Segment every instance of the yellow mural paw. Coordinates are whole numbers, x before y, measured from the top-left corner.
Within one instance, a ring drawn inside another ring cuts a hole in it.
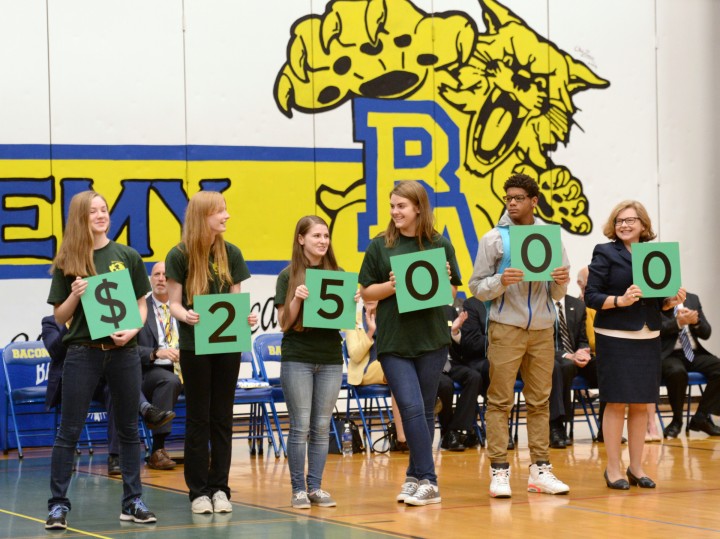
[[[538,215],[544,220],[557,223],[570,232],[577,234],[589,234],[592,229],[592,222],[588,214],[588,203],[579,180],[573,177],[569,170],[564,167],[557,167],[544,171],[538,178],[541,194],[538,206]]]
[[[459,13],[444,13],[427,14],[407,0],[396,0],[391,3],[380,0],[336,0],[329,3],[323,16],[310,15],[297,21],[292,28],[292,36],[287,49],[287,60],[277,77],[274,92],[277,105],[286,116],[291,117],[293,109],[305,112],[313,112],[332,109],[355,96],[384,99],[406,99],[433,81],[430,72],[440,69],[451,69],[468,61],[473,51],[477,32],[475,24],[469,17]]]

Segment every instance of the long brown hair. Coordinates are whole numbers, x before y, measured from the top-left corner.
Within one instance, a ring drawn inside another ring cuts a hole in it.
[[[210,288],[209,284],[213,277],[209,265],[211,253],[220,283],[220,287],[233,285],[230,273],[225,242],[222,234],[216,234],[214,241],[210,243],[212,234],[207,221],[207,217],[222,210],[225,206],[225,199],[219,192],[205,191],[200,191],[190,198],[185,214],[185,218],[182,230],[182,249],[188,260],[188,276],[185,286],[188,303],[192,304],[192,298],[196,295],[207,294]]]
[[[299,238],[305,236],[314,225],[323,225],[328,228],[327,224],[321,217],[314,215],[308,215],[300,219],[297,223],[294,235],[292,253],[289,268],[289,278],[288,287],[285,300],[285,308],[289,305],[294,296],[295,290],[300,285],[305,283],[305,277],[306,269],[312,265],[305,255],[303,250],[303,246],[299,243]],[[330,242],[327,250],[321,261],[320,268],[326,270],[339,270],[332,246],[332,242]],[[302,305],[296,320],[289,320],[289,316],[285,316],[281,324],[281,328],[283,332],[287,331],[292,328],[299,332],[303,329],[302,322]]]
[[[606,237],[614,241],[618,239],[616,229],[615,222],[619,213],[626,209],[631,208],[635,210],[640,221],[644,229],[640,235],[639,242],[646,242],[656,238],[656,234],[654,233],[649,215],[643,204],[634,200],[625,200],[616,205],[611,212],[609,217],[604,226],[603,232]]]
[[[64,275],[85,277],[97,274],[93,259],[94,239],[90,224],[90,210],[93,198],[100,197],[107,205],[107,201],[103,196],[91,190],[78,193],[72,197],[69,207],[68,215],[61,245],[51,267],[51,274],[56,268],[61,270]],[[108,231],[111,223],[108,219]]]
[[[417,223],[415,235],[420,249],[424,249],[423,242],[423,238],[431,242],[438,234],[434,227],[434,216],[431,209],[427,192],[419,182],[414,180],[404,180],[398,182],[390,193],[390,197],[394,195],[407,199],[418,209]],[[400,232],[391,218],[387,228],[383,234],[385,239],[385,243],[386,247],[390,248],[394,246],[400,236]]]

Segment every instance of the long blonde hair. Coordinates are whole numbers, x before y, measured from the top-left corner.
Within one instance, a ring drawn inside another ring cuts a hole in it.
[[[297,224],[294,235],[292,253],[289,268],[289,278],[288,287],[285,300],[285,308],[289,305],[294,296],[295,290],[298,286],[305,283],[305,279],[306,269],[312,265],[304,254],[303,247],[299,242],[299,238],[306,235],[313,226],[318,225],[328,226],[326,222],[320,217],[315,215],[308,215],[300,219]],[[327,250],[321,261],[320,268],[326,270],[339,270],[332,246],[332,242],[330,242]],[[289,316],[285,316],[281,324],[282,331],[285,332],[292,328],[299,332],[303,329],[302,322],[302,311],[302,305],[296,320],[289,320]]]
[[[188,303],[192,304],[192,298],[196,295],[208,294],[210,287],[210,282],[213,278],[209,265],[211,253],[220,283],[220,288],[233,285],[230,273],[225,242],[222,234],[216,234],[214,241],[210,243],[212,234],[207,221],[207,217],[222,210],[225,206],[225,199],[219,192],[201,191],[191,197],[185,213],[185,218],[182,230],[182,244],[181,249],[188,258],[188,276],[185,286]]]
[[[69,207],[68,215],[61,245],[51,267],[51,274],[56,268],[62,271],[64,275],[85,277],[97,274],[93,259],[94,239],[90,224],[90,210],[93,198],[99,197],[107,204],[106,198],[94,191],[89,190],[78,193],[72,197]],[[108,219],[108,230],[111,227]]]
[[[434,216],[432,212],[426,190],[418,181],[412,180],[404,180],[398,182],[390,193],[390,197],[394,195],[407,199],[418,209],[417,223],[415,235],[420,249],[424,249],[423,242],[423,238],[432,242],[438,234],[434,227]],[[400,232],[391,218],[387,228],[383,234],[385,239],[385,243],[386,247],[390,248],[394,246],[400,236]]]

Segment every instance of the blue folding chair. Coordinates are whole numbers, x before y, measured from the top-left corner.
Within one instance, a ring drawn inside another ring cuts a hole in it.
[[[595,429],[600,429],[599,421],[592,401],[588,396],[588,391],[590,387],[586,379],[583,376],[579,375],[572,380],[571,390],[573,393],[573,416],[570,422],[570,431],[569,438],[574,441],[574,429],[575,417],[574,410],[579,402],[583,410],[585,419],[589,428],[592,440],[595,440]]]
[[[243,377],[238,380],[238,386],[236,390],[234,404],[249,406],[249,412],[242,414],[235,414],[235,419],[245,419],[247,430],[245,437],[249,440],[251,454],[263,454],[262,441],[266,438],[273,448],[276,459],[281,455],[274,436],[274,430],[270,421],[270,416],[268,412],[269,407],[276,427],[279,431],[280,427],[270,385],[263,373],[257,369],[251,353],[243,352],[241,356],[241,362],[251,367],[251,378]],[[282,435],[280,435],[282,449],[285,451],[285,447],[282,441]],[[257,441],[261,441],[258,449]]]
[[[45,409],[45,399],[47,388],[47,377],[50,361],[49,355],[42,341],[27,341],[8,344],[2,351],[4,392],[4,412],[2,416],[3,450],[6,455],[10,447],[9,440],[11,425],[19,458],[24,458],[21,440],[31,438],[41,442],[34,445],[52,445],[58,424],[57,413],[48,414]]]
[[[686,434],[689,433],[689,427],[692,411],[691,413],[692,401],[692,395],[693,387],[698,387],[701,397],[704,392],[704,387],[707,383],[707,378],[702,373],[696,372],[688,372],[687,397],[686,420]],[[662,413],[658,405],[656,403],[656,411],[660,424],[661,431],[664,431],[665,427]],[[663,380],[661,385],[665,385]]]
[[[351,413],[351,400],[354,401],[356,410],[362,424],[366,440],[366,446],[373,452],[372,432],[382,432],[383,436],[387,436],[387,425],[392,419],[392,412],[387,400],[392,396],[389,386],[385,384],[359,385],[355,386],[347,383],[347,410],[346,415],[349,420]],[[349,359],[346,343],[343,339],[342,348],[344,361],[347,367]],[[373,427],[373,419],[378,419],[380,426],[376,428]]]
[[[282,389],[279,376],[269,376],[267,372],[267,363],[274,363],[280,364],[282,357],[281,353],[282,333],[265,333],[255,337],[253,343],[253,354],[258,372],[259,376],[270,384],[274,410],[277,403],[285,403],[285,398]],[[287,455],[286,448],[285,435],[277,412],[275,410],[274,417],[279,439],[284,454]]]

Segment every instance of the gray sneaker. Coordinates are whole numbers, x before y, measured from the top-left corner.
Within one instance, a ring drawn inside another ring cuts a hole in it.
[[[316,490],[308,493],[307,496],[311,504],[321,507],[334,507],[337,505],[335,501],[328,492],[321,489]]]
[[[406,499],[415,494],[419,486],[417,478],[412,477],[406,477],[405,481],[401,487],[400,493],[396,497],[397,502],[404,502]]]
[[[291,503],[292,508],[297,509],[311,509],[311,504],[307,494],[305,491],[299,491],[292,494]]]
[[[406,505],[421,506],[431,504],[440,503],[441,499],[438,487],[430,483],[429,480],[421,480],[417,489],[414,495],[410,496],[404,500]]]

